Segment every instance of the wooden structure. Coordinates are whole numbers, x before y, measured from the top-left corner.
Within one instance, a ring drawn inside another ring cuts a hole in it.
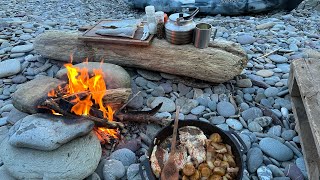
[[[300,59],[292,62],[291,66],[289,82],[289,90],[292,99],[293,111],[297,124],[296,128],[299,133],[300,138],[306,166],[308,173],[308,178],[311,180],[315,179],[319,179],[320,175],[320,131],[320,59]]]
[[[115,20],[101,20],[99,23],[92,27],[88,27],[88,30],[81,36],[79,36],[79,39],[85,41],[98,42],[116,44],[136,45],[146,46],[150,45],[152,38],[153,40],[154,35],[150,35],[145,41],[140,40],[143,35],[143,26],[139,26],[133,38],[134,39],[124,37],[106,36],[96,34],[96,31],[100,29],[103,29],[102,24],[112,21],[117,21]],[[146,23],[147,22],[143,22],[142,25],[145,25]]]

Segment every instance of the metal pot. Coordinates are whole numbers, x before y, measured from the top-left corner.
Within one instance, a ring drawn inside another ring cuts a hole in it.
[[[203,131],[205,135],[209,136],[214,133],[218,133],[222,138],[224,143],[229,144],[232,148],[232,152],[235,157],[236,164],[240,168],[237,176],[237,180],[241,180],[243,175],[243,171],[245,166],[244,161],[242,157],[247,151],[247,147],[240,137],[236,132],[232,131],[225,131],[209,123],[203,121],[195,120],[184,120],[179,122],[179,128],[186,126],[195,126],[199,128]],[[161,144],[165,140],[172,135],[173,129],[173,123],[170,125],[166,126],[157,133],[153,140],[153,143],[149,147],[149,148],[146,160],[140,163],[140,174],[142,179],[145,180],[145,175],[144,177],[143,169],[145,169],[147,176],[149,180],[157,180],[151,168],[149,157],[151,156],[154,146]]]
[[[176,13],[169,16],[169,20],[166,22],[165,27],[165,32],[167,41],[173,44],[177,44],[178,45],[191,43],[193,39],[193,32],[196,25],[197,24],[193,21],[193,17],[199,12],[199,8],[197,8],[192,14],[182,13]]]

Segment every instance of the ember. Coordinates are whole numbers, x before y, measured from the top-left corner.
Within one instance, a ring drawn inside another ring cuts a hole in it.
[[[59,96],[62,98],[68,98],[72,96],[74,99],[69,100],[73,105],[71,109],[71,112],[77,115],[83,116],[90,115],[95,116],[95,114],[90,114],[92,113],[91,108],[96,105],[102,113],[104,119],[106,119],[109,121],[113,121],[114,111],[111,106],[103,103],[103,98],[107,89],[106,88],[106,82],[104,81],[102,69],[93,69],[94,74],[91,78],[87,68],[79,68],[75,67],[70,63],[63,65],[67,68],[68,84],[63,87],[59,86],[56,90],[51,90],[48,94],[48,98],[55,98]],[[118,133],[116,129],[108,129],[104,127],[96,127],[95,130],[97,136],[102,143],[108,142],[110,137],[117,138]],[[52,109],[52,113],[56,115],[62,115],[53,111]],[[63,92],[62,96],[57,93]],[[82,97],[84,93],[87,96]]]

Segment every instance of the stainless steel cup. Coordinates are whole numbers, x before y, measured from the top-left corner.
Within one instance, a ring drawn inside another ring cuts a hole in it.
[[[200,23],[196,25],[194,32],[194,46],[201,49],[209,47],[208,46],[210,41],[212,29],[212,26],[210,24],[204,23]]]

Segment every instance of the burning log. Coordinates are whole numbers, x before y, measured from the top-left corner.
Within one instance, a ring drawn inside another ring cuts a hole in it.
[[[241,46],[235,43],[224,41],[217,41],[211,42],[208,48],[204,49],[197,49],[192,44],[179,46],[170,44],[164,40],[154,39],[152,45],[147,47],[135,46],[130,46],[115,44],[88,42],[84,42],[78,39],[79,33],[71,33],[59,31],[53,31],[38,35],[34,43],[34,48],[36,52],[47,58],[69,62],[69,54],[73,52],[73,62],[81,62],[88,57],[90,61],[100,61],[104,59],[108,62],[124,66],[135,67],[190,77],[207,81],[219,83],[227,81],[240,74],[247,63],[247,57]]]

